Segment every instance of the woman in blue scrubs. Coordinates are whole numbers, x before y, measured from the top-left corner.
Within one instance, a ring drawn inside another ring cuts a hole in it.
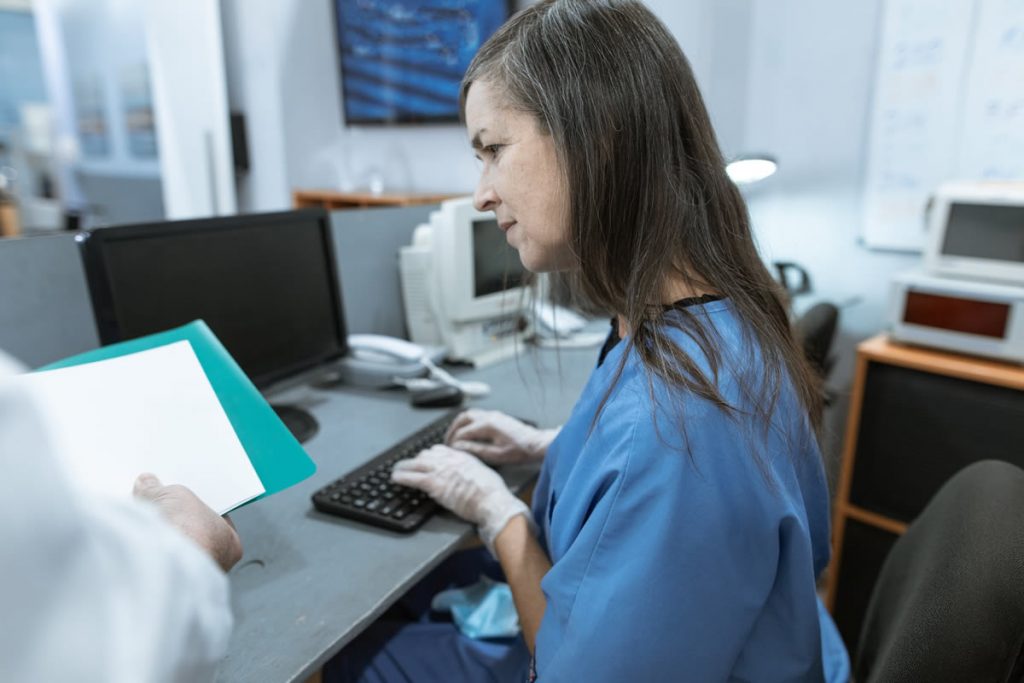
[[[462,83],[462,106],[470,141],[483,165],[474,203],[493,213],[526,268],[534,272],[564,272],[583,301],[614,316],[612,334],[569,420],[557,433],[537,431],[501,414],[470,410],[454,423],[445,446],[434,447],[396,468],[394,480],[420,489],[476,525],[511,588],[524,639],[513,643],[473,642],[445,624],[423,623],[374,631],[333,670],[361,680],[720,681],[840,681],[849,677],[847,657],[834,626],[816,598],[814,582],[829,558],[828,494],[815,434],[821,415],[821,387],[793,337],[781,294],[756,252],[743,200],[725,173],[725,165],[690,67],[666,28],[636,0],[543,0],[516,15],[479,50]],[[544,459],[530,511],[483,462]]]

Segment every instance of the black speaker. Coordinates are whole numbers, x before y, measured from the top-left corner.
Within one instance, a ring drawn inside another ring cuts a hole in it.
[[[915,518],[938,489],[954,474],[973,462],[988,459],[1000,459],[1024,468],[1024,392],[996,385],[969,381],[872,361],[868,364],[849,503],[894,519],[909,522]]]

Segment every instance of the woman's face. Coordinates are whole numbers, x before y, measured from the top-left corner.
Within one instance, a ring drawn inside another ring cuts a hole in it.
[[[471,143],[483,165],[479,182],[474,195],[474,205],[480,211],[493,211],[508,243],[517,250],[524,267],[533,272],[546,272],[568,269],[573,263],[568,245],[567,212],[564,177],[559,165],[552,138],[541,131],[534,117],[509,107],[489,81],[483,80],[472,83],[467,95],[465,113]]]

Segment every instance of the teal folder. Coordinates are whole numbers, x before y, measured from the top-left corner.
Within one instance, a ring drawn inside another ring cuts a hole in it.
[[[252,500],[258,500],[289,487],[312,475],[317,467],[206,324],[200,320],[160,333],[110,345],[71,357],[39,369],[50,370],[114,358],[182,341],[190,343],[214,391],[265,489],[265,493]]]

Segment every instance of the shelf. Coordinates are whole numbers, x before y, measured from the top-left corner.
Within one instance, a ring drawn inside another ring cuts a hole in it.
[[[439,203],[448,199],[466,196],[465,193],[456,194],[450,193],[398,193],[376,194],[369,192],[342,192],[330,190],[293,190],[293,206],[297,209],[313,207],[321,207],[327,210],[380,207],[397,207]]]
[[[892,341],[887,334],[882,334],[865,341],[858,346],[858,353],[872,360],[937,374],[1024,390],[1024,367],[1010,363],[918,347]]]

